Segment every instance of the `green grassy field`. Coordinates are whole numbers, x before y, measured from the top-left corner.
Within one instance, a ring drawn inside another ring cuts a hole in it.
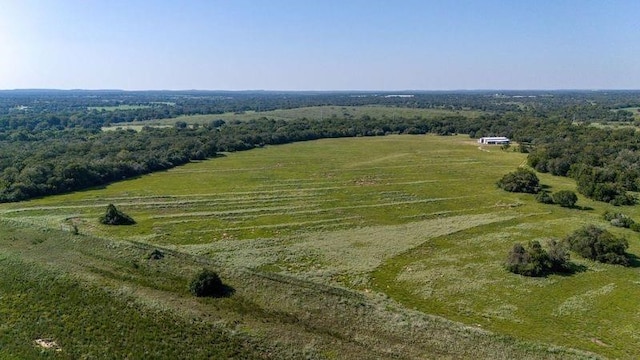
[[[88,110],[106,111],[127,110],[135,110],[140,109],[149,108],[152,106],[146,105],[118,105],[116,106],[104,106],[88,107]]]
[[[470,117],[477,117],[483,112],[472,110],[461,110],[457,111],[441,109],[396,108],[371,105],[373,106],[328,106],[306,107],[291,109],[281,109],[269,111],[248,111],[241,113],[231,113],[204,115],[198,115],[180,116],[175,118],[136,122],[135,124],[118,124],[102,128],[105,130],[110,130],[120,127],[138,130],[145,126],[159,126],[166,125],[173,126],[176,122],[181,121],[191,124],[207,124],[214,120],[221,119],[225,121],[246,121],[264,117],[277,120],[293,120],[305,118],[311,120],[329,119],[333,116],[340,118],[359,118],[363,116],[368,116],[376,118],[388,118],[401,117],[408,118],[419,117],[430,118],[442,116],[451,116],[460,115]]]
[[[172,338],[175,328],[161,326],[168,318],[179,330],[191,323],[217,329],[213,335],[226,345],[212,350],[218,353],[197,353],[191,358],[226,357],[230,348],[239,348],[244,356],[343,358],[461,358],[559,358],[596,356],[627,358],[639,357],[637,297],[640,293],[638,269],[603,265],[575,258],[586,270],[570,276],[526,278],[506,272],[501,265],[513,243],[563,237],[582,224],[593,223],[606,226],[601,214],[612,207],[580,197],[577,210],[535,203],[532,195],[506,193],[494,186],[497,178],[525,163],[525,155],[492,147],[481,147],[466,136],[402,136],[332,139],[261,148],[187,165],[96,189],[0,206],[4,234],[0,243],[0,260],[25,268],[20,274],[47,274],[55,284],[89,288],[91,293],[107,293],[115,312],[121,303],[132,303],[151,319],[149,332]],[[0,330],[0,344],[21,339],[8,353],[23,354],[37,336],[58,339],[65,355],[112,348],[75,339],[64,327],[40,332],[31,321],[19,335]],[[202,266],[214,267],[237,291],[230,299],[192,299],[185,288],[189,278]],[[96,220],[112,202],[139,222],[130,227],[106,227]],[[541,175],[541,180],[554,191],[576,187],[570,179]],[[628,237],[631,253],[640,255],[637,233],[615,228],[614,233]],[[22,296],[26,288],[8,283],[0,286],[0,296]],[[171,255],[160,261],[150,261],[145,256],[156,247]],[[190,345],[196,349],[212,339],[200,337],[195,326]],[[117,324],[108,324],[102,331],[120,340]],[[620,210],[639,220],[640,212],[631,206]],[[40,308],[52,319],[60,319],[45,302]],[[18,302],[1,315],[24,310]],[[172,344],[150,343],[161,351]],[[68,323],[75,324],[92,317],[75,319],[72,315]],[[130,352],[150,350],[131,345]],[[72,297],[69,305],[85,304]],[[81,335],[90,340],[93,328]],[[171,351],[188,353],[180,346]],[[74,225],[80,234],[71,234]]]

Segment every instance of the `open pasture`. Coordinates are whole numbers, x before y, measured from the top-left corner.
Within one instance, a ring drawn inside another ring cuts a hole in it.
[[[207,124],[214,120],[235,121],[244,121],[256,119],[263,117],[276,120],[295,120],[305,118],[311,120],[320,120],[330,118],[334,116],[340,118],[359,118],[363,116],[369,116],[373,118],[412,118],[417,117],[430,118],[444,116],[454,116],[459,115],[469,117],[476,117],[482,114],[482,111],[469,110],[426,109],[414,108],[399,108],[371,105],[369,106],[326,106],[306,107],[290,109],[280,109],[268,111],[247,111],[239,113],[230,112],[221,114],[199,115],[187,115],[174,118],[135,122],[135,125],[144,126],[150,126],[173,125],[177,122],[184,122],[188,124]],[[128,124],[115,124],[102,129],[109,130],[119,127],[125,128]]]
[[[148,105],[134,105],[120,104],[122,105],[106,106],[102,106],[88,107],[88,110],[107,111],[114,111],[121,110],[119,111],[133,110],[149,108],[152,106]]]
[[[581,349],[612,357],[632,358],[639,356],[637,299],[640,294],[638,269],[616,267],[573,258],[584,270],[573,275],[526,278],[506,272],[501,265],[513,243],[564,236],[584,223],[605,224],[600,215],[611,206],[580,198],[577,210],[535,203],[532,195],[504,193],[495,186],[496,180],[525,162],[525,155],[492,147],[481,147],[466,136],[439,137],[427,135],[323,140],[257,149],[199,162],[96,189],[0,206],[1,218],[42,229],[70,231],[74,225],[81,234],[111,241],[156,246],[198,256],[226,268],[244,269],[327,285],[351,288],[367,296],[387,295],[407,308],[441,316],[476,327],[527,340]],[[105,227],[96,220],[112,202],[139,222],[131,227]],[[554,191],[575,188],[570,179],[542,175],[540,180]],[[640,254],[637,235],[627,230],[612,229],[630,239],[630,253]],[[636,208],[622,208],[625,213],[639,219]]]

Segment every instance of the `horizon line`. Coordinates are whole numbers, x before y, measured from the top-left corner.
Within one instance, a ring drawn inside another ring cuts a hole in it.
[[[110,91],[115,92],[280,92],[293,93],[297,92],[301,93],[305,92],[328,93],[395,93],[424,92],[494,92],[507,91],[511,92],[534,91],[539,92],[546,91],[551,92],[574,91],[588,92],[611,91],[640,91],[640,88],[529,88],[525,89],[511,88],[487,88],[465,89],[378,89],[371,90],[353,89],[344,90],[330,89],[325,89],[321,90],[317,89],[298,90],[282,89],[237,89],[233,90],[227,89],[129,89],[104,88],[6,88],[0,90],[0,92],[25,91],[58,91],[62,92],[83,91],[89,92],[93,91],[100,92],[106,92]]]

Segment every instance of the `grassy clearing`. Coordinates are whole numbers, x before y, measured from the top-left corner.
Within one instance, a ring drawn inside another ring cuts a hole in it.
[[[370,105],[372,106],[327,106],[307,107],[291,109],[282,109],[258,112],[254,111],[249,111],[241,113],[231,113],[204,115],[196,115],[180,116],[176,118],[136,122],[141,127],[145,125],[154,126],[163,125],[172,126],[179,121],[185,122],[188,124],[207,124],[214,120],[235,121],[233,120],[244,121],[265,117],[277,120],[293,120],[305,118],[311,120],[320,120],[330,118],[334,116],[340,118],[359,118],[363,116],[368,116],[378,118],[387,118],[392,119],[396,117],[412,118],[417,117],[431,118],[435,117],[460,115],[470,117],[476,117],[482,114],[482,112],[473,110],[461,110],[455,111],[451,110],[437,109],[394,108]],[[106,131],[123,125],[113,125],[115,126],[105,127]]]
[[[572,259],[575,263],[584,266],[586,270],[570,276],[557,275],[536,279],[506,273],[502,265],[507,252],[515,241],[523,242],[564,236],[571,230],[587,223],[603,223],[581,211],[555,209],[550,213],[485,225],[433,239],[412,251],[390,259],[374,273],[374,288],[385,292],[408,306],[503,333],[509,333],[523,338],[579,348],[617,358],[634,358],[638,356],[636,326],[640,319],[633,299],[640,295],[637,269],[599,264],[580,259]],[[640,252],[636,234],[620,231],[630,239],[632,254]]]
[[[106,131],[127,130],[133,130],[137,132],[141,132],[144,127],[149,126],[156,128],[166,128],[174,126],[172,125],[143,125],[127,123],[119,123],[121,124],[110,126],[105,126],[101,128],[102,131]]]
[[[146,105],[118,105],[116,106],[106,106],[88,107],[88,110],[106,111],[127,110],[135,110],[149,108],[152,106]]]
[[[640,120],[640,107],[630,107],[626,108],[616,109],[616,111],[623,110],[628,111],[634,114],[634,118],[637,120]]]
[[[328,358],[421,357],[428,353],[435,357],[536,358],[581,356],[556,345],[581,349],[612,357],[637,357],[637,316],[632,302],[625,301],[637,294],[637,270],[582,262],[588,270],[572,276],[528,279],[507,273],[501,266],[512,242],[563,236],[584,223],[604,224],[600,214],[611,207],[581,198],[577,204],[588,210],[562,208],[535,203],[532,195],[506,193],[496,188],[495,181],[524,162],[525,155],[479,145],[465,136],[391,136],[375,138],[333,139],[262,148],[184,166],[96,189],[0,206],[0,216],[12,224],[57,234],[51,238],[88,239],[75,252],[67,250],[74,242],[52,242],[35,237],[22,246],[34,252],[21,255],[77,275],[85,281],[119,289],[143,288],[125,292],[144,304],[219,323],[249,338],[242,343],[285,344],[286,350],[297,349]],[[197,303],[187,297],[185,283],[203,262],[224,270],[238,292],[231,299]],[[111,202],[138,221],[133,227],[108,227],[96,221]],[[148,250],[156,246],[177,252],[173,262],[147,269],[137,247]],[[552,191],[575,188],[566,178],[540,176]],[[631,253],[640,254],[640,246],[629,230],[613,229],[631,239]],[[639,220],[640,214],[636,208],[624,208],[624,212]],[[468,325],[457,325],[423,313],[439,315]],[[77,225],[80,236],[70,235],[71,224]],[[549,345],[515,342],[512,337]],[[502,338],[482,329],[510,336]]]

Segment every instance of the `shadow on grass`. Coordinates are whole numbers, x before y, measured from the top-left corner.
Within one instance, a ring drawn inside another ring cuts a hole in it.
[[[572,262],[568,262],[565,268],[559,271],[552,272],[549,274],[553,274],[563,276],[570,276],[579,273],[585,272],[588,268],[587,266],[581,264],[577,264]]]
[[[228,285],[224,284],[223,284],[218,292],[213,296],[211,297],[222,298],[226,298],[230,297],[234,294],[236,290],[232,287]]]
[[[572,208],[585,211],[589,211],[594,210],[594,208],[587,206],[575,206]]]
[[[640,268],[640,258],[634,254],[628,253],[626,253],[626,256],[629,261],[629,263],[627,266],[627,267],[636,268]]]

